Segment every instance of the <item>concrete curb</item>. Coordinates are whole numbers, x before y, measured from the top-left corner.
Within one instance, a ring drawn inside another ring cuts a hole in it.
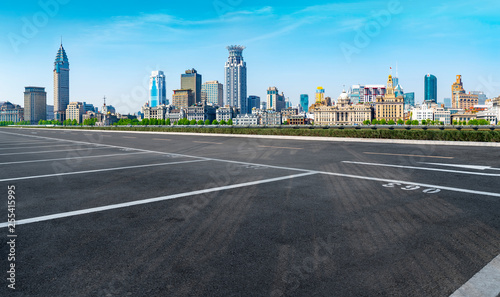
[[[294,140],[305,141],[319,141],[364,143],[405,144],[430,145],[459,146],[490,147],[500,147],[500,143],[496,142],[473,142],[451,141],[416,140],[394,139],[355,138],[335,137],[296,136],[272,135],[259,135],[237,134],[196,133],[180,132],[167,132],[145,131],[130,131],[108,130],[76,129],[56,129],[58,130],[79,132],[77,131],[86,132],[97,132],[120,133],[158,134],[163,135],[175,135],[213,137],[251,138],[268,139]],[[21,129],[42,130],[54,130],[50,128],[23,128]]]

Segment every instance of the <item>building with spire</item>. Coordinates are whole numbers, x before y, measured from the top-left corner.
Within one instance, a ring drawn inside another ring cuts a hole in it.
[[[383,96],[377,96],[375,106],[375,118],[378,120],[384,119],[387,121],[393,120],[395,123],[400,119],[404,119],[404,99],[403,95],[396,96],[396,88],[393,83],[392,76],[393,75],[389,75],[386,90],[386,94]]]
[[[229,54],[228,60],[225,65],[225,82],[224,99],[225,105],[239,108],[242,115],[248,113],[246,105],[247,97],[247,72],[246,63],[243,59],[242,53],[245,48],[244,46],[234,45],[227,47]]]
[[[54,78],[54,118],[60,121],[64,121],[67,107],[69,103],[69,63],[67,55],[65,51],[61,41],[61,44],[56,56],[54,64],[54,68],[53,72]]]
[[[452,108],[468,110],[467,109],[473,108],[473,106],[478,104],[478,95],[474,94],[467,94],[464,88],[463,89],[463,84],[461,79],[461,75],[456,75],[456,82],[452,86]]]
[[[164,75],[163,71],[152,71],[150,78],[149,87],[150,94],[149,103],[149,107],[155,107],[161,105],[167,104],[166,95],[165,75]]]

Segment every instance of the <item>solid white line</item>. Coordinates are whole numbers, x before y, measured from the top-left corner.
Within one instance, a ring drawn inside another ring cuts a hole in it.
[[[441,166],[445,166],[454,167],[471,169],[480,170],[500,170],[499,168],[491,168],[491,166],[473,165],[452,164],[434,163],[420,162],[418,163],[433,165]]]
[[[46,151],[32,152],[24,152],[10,153],[0,154],[0,156],[14,155],[27,154],[33,154],[44,153],[63,152],[71,151],[86,150],[93,149],[91,150],[100,149],[105,149],[109,147],[90,147],[88,148],[75,149],[63,150]]]
[[[285,149],[290,149],[301,150],[304,148],[290,147],[283,147],[273,146],[269,146],[259,145],[259,147],[270,148]]]
[[[34,176],[19,177],[15,178],[0,179],[0,182],[7,182],[19,180],[33,179],[40,178],[60,176],[81,174],[96,173],[128,169],[141,168],[158,166],[169,165],[189,163],[207,161],[205,160],[193,160],[189,161],[184,161],[164,163],[151,164],[143,165],[127,166],[123,167],[109,168],[92,170],[72,172],[42,175]]]
[[[394,180],[380,178],[361,176],[345,174],[329,172],[316,171],[317,173],[336,176],[353,178],[356,179],[360,179],[373,181],[377,181],[391,183],[399,183],[405,185],[415,185],[428,188],[435,188],[443,190],[447,190],[457,192],[479,195],[491,196],[496,197],[500,197],[500,193],[487,192],[481,191],[470,190],[466,189],[458,188],[435,185],[420,183],[406,181]]]
[[[405,156],[414,157],[433,158],[450,159],[454,159],[454,157],[442,156],[433,156],[419,155],[403,154],[385,153],[368,152],[364,152],[364,154],[379,155],[398,156]]]
[[[493,259],[493,260],[477,273],[468,281],[461,287],[454,292],[450,297],[496,297],[500,295],[500,255],[499,255]]]
[[[289,179],[302,177],[317,174],[313,172],[304,173],[286,176],[255,181],[206,189],[171,195],[135,201],[92,208],[56,214],[20,220],[16,220],[16,225],[20,225],[51,220],[56,219],[92,213],[115,209],[152,203],[162,201],[170,200],[185,197],[220,191],[233,189],[280,181]],[[8,223],[0,223],[0,228],[4,228],[8,226]]]
[[[400,168],[411,169],[423,170],[432,171],[438,171],[443,172],[456,173],[472,175],[491,176],[496,177],[500,176],[500,174],[487,173],[477,172],[462,171],[445,169],[433,168],[417,167],[413,166],[395,165],[390,164],[370,163],[363,162],[347,161],[342,161],[342,163],[354,164],[363,165],[375,166],[386,167]]]
[[[0,143],[0,145],[11,145],[28,144],[41,144],[54,143],[54,141],[41,141],[35,140],[37,141],[28,141],[10,142]],[[64,140],[59,140],[62,141],[66,141]]]
[[[136,152],[134,153],[130,153],[114,154],[102,155],[92,156],[72,157],[63,158],[51,159],[34,160],[24,161],[18,161],[10,162],[0,163],[0,165],[6,165],[17,164],[30,163],[45,162],[52,161],[69,160],[76,159],[93,158],[106,157],[119,156],[123,156],[139,154],[145,154],[149,152]]]
[[[223,143],[214,142],[200,141],[192,141],[195,143],[209,144],[213,144],[222,145]]]
[[[35,146],[25,147],[27,146],[21,147],[14,147],[0,148],[0,150],[17,149],[25,149],[34,148],[39,149],[37,148],[52,147],[63,146],[67,146],[76,145],[74,144],[68,143],[70,144],[59,144],[55,145],[39,146]]]
[[[181,157],[194,158],[212,161],[217,161],[221,162],[238,164],[243,165],[248,165],[279,169],[298,171],[307,172],[315,172],[321,174],[333,175],[337,176],[368,180],[378,181],[385,182],[391,182],[400,183],[408,185],[416,185],[458,192],[469,193],[488,196],[500,197],[500,194],[496,193],[488,192],[476,191],[464,189],[431,185],[424,184],[406,181],[390,180],[371,177],[351,175],[347,174],[315,171],[304,169],[285,167],[254,163],[227,160],[211,158],[191,156],[187,155],[162,152],[148,150],[138,149],[132,149],[132,150],[148,152],[160,154],[165,154],[179,156]],[[5,132],[1,131],[0,133],[12,134],[17,135],[22,135],[28,137],[34,137],[52,139],[52,138],[40,136],[35,136]],[[109,145],[103,144],[99,144],[99,145],[116,148],[125,149],[129,149],[131,148]],[[71,141],[76,143],[91,144],[86,142],[76,141]]]

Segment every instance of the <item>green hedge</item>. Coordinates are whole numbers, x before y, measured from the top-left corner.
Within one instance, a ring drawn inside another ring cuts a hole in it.
[[[194,128],[168,127],[121,127],[54,127],[53,129],[65,128],[66,129],[82,129],[105,130],[138,131],[177,132],[202,133],[235,134],[264,135],[314,136],[325,137],[375,138],[382,139],[432,140],[453,141],[497,142],[500,142],[500,131],[493,131],[483,130],[479,131],[467,130],[457,131],[459,130],[388,130],[382,129],[374,130],[364,129],[360,130],[354,129],[295,129],[261,128]]]

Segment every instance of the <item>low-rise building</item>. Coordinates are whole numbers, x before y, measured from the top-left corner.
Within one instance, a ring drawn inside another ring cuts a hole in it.
[[[474,113],[457,113],[451,115],[451,121],[452,123],[456,121],[459,122],[463,122],[463,121],[467,122],[474,119],[477,119],[477,115]]]
[[[314,114],[314,125],[360,125],[365,121],[371,121],[373,117],[373,109],[368,103],[362,104],[352,104],[348,95],[344,90],[338,98],[337,104],[332,106],[322,105],[315,106],[312,111]]]
[[[259,120],[259,116],[255,114],[239,114],[241,115],[237,115],[233,120],[233,125],[258,125]]]
[[[187,119],[191,121],[192,120],[200,121],[200,120],[204,122],[208,120],[211,122],[216,119],[216,109],[214,106],[205,104],[196,104],[198,105],[191,106],[187,108]]]
[[[66,112],[66,120],[76,120],[78,124],[82,123],[82,115],[86,113],[85,112],[83,103],[79,102],[70,102],[67,107]]]
[[[283,124],[286,120],[287,121],[289,122],[289,118],[292,116],[298,115],[298,109],[296,108],[288,108],[281,110]]]
[[[289,117],[289,124],[292,125],[305,125],[309,124],[309,120],[304,113],[299,115],[293,115]]]
[[[237,114],[237,109],[234,107],[227,106],[225,107],[221,107],[216,110],[216,119],[219,123],[220,122],[223,120],[227,122],[232,119],[236,118]]]
[[[0,105],[0,122],[12,122],[16,123],[19,122],[24,121],[24,109],[19,105],[12,104],[12,103],[7,101]]]

